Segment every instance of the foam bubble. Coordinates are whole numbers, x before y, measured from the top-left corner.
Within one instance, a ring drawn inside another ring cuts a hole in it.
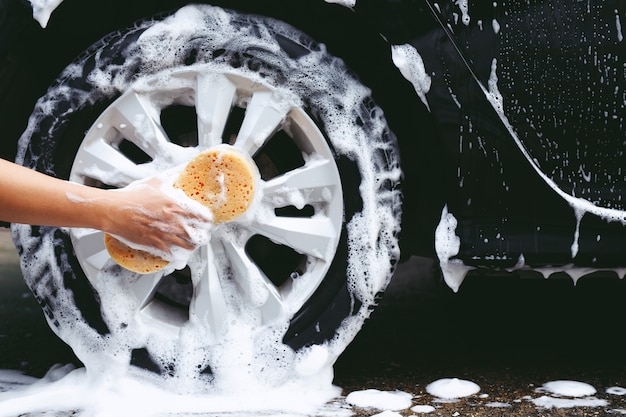
[[[426,72],[423,61],[417,50],[409,43],[404,45],[396,45],[392,46],[392,58],[393,62],[407,80],[411,82],[416,92],[424,104],[430,112],[430,107],[427,100],[426,95],[429,91],[431,86],[431,78]]]
[[[440,221],[435,231],[435,250],[440,263],[442,274],[447,285],[455,292],[459,289],[468,271],[474,268],[465,265],[461,260],[453,258],[459,253],[461,243],[460,239],[456,234],[457,221],[453,214],[449,212],[447,205],[443,207]]]
[[[436,410],[434,406],[428,405],[417,405],[412,407],[411,406],[411,411],[415,412],[416,413],[420,413],[424,414],[433,412]]]
[[[346,395],[346,403],[363,408],[374,408],[382,410],[387,410],[394,411],[407,409],[411,406],[412,394],[401,391],[382,391],[374,389],[366,389],[368,390],[354,391]]]
[[[545,383],[537,391],[552,393],[551,394],[574,397],[581,397],[593,395],[596,393],[596,389],[592,386],[586,383],[568,380],[558,380]]]
[[[42,28],[46,27],[49,20],[53,11],[61,4],[63,0],[30,0],[31,6],[33,10],[33,18],[40,24]]]
[[[174,393],[125,375],[103,374],[92,374],[82,367],[68,372],[56,380],[45,378],[0,394],[1,407],[0,417],[12,417],[26,413],[49,413],[62,412],[86,416],[111,417],[122,415],[132,415],[136,417],[153,417],[173,414],[223,414],[252,412],[303,415],[313,415],[320,409],[320,405],[339,395],[339,389],[327,383],[315,380],[297,386],[289,385],[258,391],[233,392],[200,396]]]
[[[430,394],[439,398],[446,399],[455,399],[470,396],[479,392],[481,388],[473,382],[456,378],[444,378],[433,382],[426,386],[426,391]]]

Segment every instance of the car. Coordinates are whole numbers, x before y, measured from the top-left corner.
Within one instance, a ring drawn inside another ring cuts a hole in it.
[[[25,277],[54,331],[88,364],[103,358],[167,382],[190,376],[209,384],[237,363],[261,373],[262,368],[278,370],[272,384],[331,365],[359,331],[387,285],[397,264],[414,255],[437,259],[441,278],[456,292],[470,269],[566,271],[574,278],[595,270],[619,271],[624,264],[624,148],[626,105],[626,59],[621,23],[626,16],[625,4],[557,1],[493,2],[410,0],[309,1],[241,0],[201,2],[120,0],[51,2],[4,0],[0,20],[2,156],[39,171],[90,186],[120,188],[184,163],[202,150],[224,145],[252,158],[259,174],[258,197],[243,217],[214,227],[209,243],[197,249],[186,267],[145,274],[130,272],[111,260],[100,231],[11,224]]]

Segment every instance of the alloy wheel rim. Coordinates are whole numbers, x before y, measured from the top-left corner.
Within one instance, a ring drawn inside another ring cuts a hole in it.
[[[289,93],[267,85],[252,76],[220,71],[200,65],[156,75],[131,88],[104,110],[88,132],[77,153],[70,175],[71,181],[87,185],[119,188],[185,162],[204,149],[226,144],[253,158],[261,175],[258,187],[258,201],[242,218],[214,227],[209,243],[197,249],[186,268],[180,271],[159,272],[140,276],[129,271],[116,272],[136,300],[133,313],[135,318],[174,337],[191,320],[205,327],[211,339],[218,341],[232,315],[246,314],[229,306],[234,303],[254,309],[263,327],[293,316],[311,296],[323,280],[333,259],[341,233],[343,216],[343,193],[339,172],[331,150],[321,132],[296,99]],[[77,258],[89,281],[100,295],[102,305],[110,292],[101,276],[102,271],[111,271],[111,260],[104,246],[102,231],[72,228],[70,234]],[[173,106],[195,107],[196,120],[186,133],[173,138],[162,120],[162,113]],[[298,160],[284,167],[283,154]],[[230,124],[237,133],[226,138]],[[271,264],[283,262],[289,263],[284,269]],[[281,147],[285,142],[293,152],[285,152]]]

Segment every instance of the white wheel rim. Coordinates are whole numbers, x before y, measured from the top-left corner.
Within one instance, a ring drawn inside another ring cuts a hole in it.
[[[175,338],[187,321],[194,319],[205,327],[216,341],[224,331],[233,297],[260,313],[262,327],[292,317],[312,295],[323,280],[333,259],[342,229],[343,213],[343,193],[338,169],[332,153],[323,135],[311,119],[295,101],[284,99],[290,94],[238,75],[212,72],[206,67],[199,66],[162,74],[129,90],[107,108],[89,130],[78,151],[70,176],[71,181],[88,185],[101,184],[118,188],[184,162],[202,150],[222,143],[223,132],[234,107],[245,107],[245,113],[236,138],[231,145],[252,157],[274,138],[276,132],[286,133],[302,154],[304,164],[274,177],[260,180],[257,192],[261,197],[244,217],[220,226],[207,245],[197,249],[188,266],[191,281],[186,288],[191,291],[188,305],[163,301],[164,292],[174,279],[162,272],[139,276],[126,270],[117,280],[126,283],[136,302],[131,313],[137,319]],[[99,278],[101,271],[111,267],[113,262],[106,251],[101,231],[73,228],[70,233],[78,261],[89,280],[101,297],[101,304],[107,304],[107,281]],[[187,149],[172,142],[160,120],[161,110],[173,104],[196,106],[198,145]],[[268,276],[248,250],[251,238],[276,245],[301,257],[300,266],[289,278]],[[130,142],[150,158],[149,162],[139,163],[129,160],[119,146],[123,140]],[[313,213],[297,217],[277,215],[276,210],[286,207],[306,208]]]

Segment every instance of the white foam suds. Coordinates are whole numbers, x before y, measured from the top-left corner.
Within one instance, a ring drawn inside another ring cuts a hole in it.
[[[574,234],[573,242],[571,246],[571,258],[573,259],[577,256],[579,248],[580,226],[583,217],[585,213],[584,211],[574,206],[574,212],[576,220],[576,224]]]
[[[448,212],[447,206],[443,206],[441,219],[435,231],[435,248],[445,282],[455,293],[459,289],[468,271],[474,268],[465,265],[462,260],[453,258],[460,252],[460,239],[456,234],[457,221],[453,214]]]
[[[430,89],[431,85],[431,78],[426,72],[423,61],[417,50],[410,44],[392,45],[392,59],[395,66],[399,69],[401,73],[407,80],[411,82],[416,92],[430,112],[430,108],[426,96]]]
[[[433,396],[431,405],[404,391],[384,391],[376,389],[368,389],[350,392],[346,397],[339,397],[340,389],[327,383],[321,384],[313,378],[308,384],[286,385],[260,390],[253,386],[240,386],[238,390],[227,393],[204,395],[190,395],[178,394],[127,376],[114,374],[96,375],[83,368],[75,369],[71,365],[64,366],[56,365],[41,379],[32,378],[15,371],[0,371],[0,417],[15,417],[24,413],[44,413],[57,412],[80,417],[116,417],[120,415],[132,415],[136,417],[152,417],[183,414],[223,416],[236,415],[258,416],[275,415],[305,417],[313,416],[348,417],[355,414],[357,408],[381,411],[376,416],[393,417],[404,415],[408,410],[416,414],[433,414],[444,402],[449,406],[461,402],[463,398],[472,397],[472,408],[478,411],[481,407],[490,408],[509,409],[522,402],[529,402],[539,408],[567,409],[574,407],[596,408],[608,406],[609,400],[595,398],[596,389],[587,383],[568,380],[549,381],[533,391],[541,396],[526,395],[509,403],[493,401],[480,402],[490,396],[486,393],[475,396],[482,389],[472,381],[456,378],[446,378],[433,381],[425,387],[426,392]],[[616,386],[605,389],[608,395],[626,396],[626,389]],[[321,391],[321,386],[329,389]]]
[[[511,404],[503,402],[490,402],[486,404],[487,407],[494,408],[510,408],[511,406]]]
[[[28,385],[23,383],[18,386],[0,394],[0,417],[14,417],[23,413],[50,412],[54,411],[65,412],[78,411],[80,416],[115,417],[125,415],[137,417],[163,416],[171,414],[179,415],[183,413],[208,415],[214,413],[246,413],[244,412],[289,414],[307,416],[323,410],[325,403],[338,396],[340,390],[325,382],[311,380],[309,385],[300,383],[296,386],[285,385],[271,389],[256,390],[252,387],[241,386],[239,392],[197,396],[178,394],[124,375],[108,374],[103,375],[93,374],[84,368],[74,369],[65,368],[65,373],[54,377],[49,376]],[[5,376],[0,372],[0,381]],[[329,388],[324,390],[319,387]]]
[[[542,385],[542,387],[537,389],[537,392],[546,392],[555,395],[574,397],[581,397],[590,396],[596,394],[596,389],[592,386],[583,382],[567,380],[557,380],[548,382]]]
[[[584,407],[598,407],[608,405],[608,400],[600,399],[592,396],[596,394],[596,389],[592,386],[586,383],[568,380],[558,380],[545,383],[535,391],[549,394],[531,400],[535,405],[546,408],[561,408]]]
[[[31,4],[33,11],[33,18],[40,24],[42,28],[46,27],[49,20],[53,11],[61,4],[63,0],[29,0]]]
[[[393,411],[404,410],[411,407],[412,399],[412,394],[401,391],[382,391],[374,389],[366,389],[368,390],[354,391],[347,395],[346,402],[351,405],[362,408],[373,408],[381,410]]]
[[[543,396],[532,400],[531,400],[536,406],[546,408],[558,408],[589,407],[602,407],[608,404],[606,400],[593,397],[577,398],[561,398],[555,397]]]
[[[348,8],[353,8],[356,4],[356,0],[323,0],[326,1],[328,3],[332,3],[341,5]]]
[[[436,410],[434,406],[430,405],[418,405],[411,407],[411,411],[415,413],[422,414],[430,413],[435,411]]]
[[[445,378],[433,382],[426,386],[426,391],[433,396],[446,400],[455,399],[466,397],[476,394],[480,391],[480,387],[475,383],[471,381],[455,378]]]
[[[528,401],[542,408],[601,407],[608,405],[609,401],[592,397],[596,392],[594,386],[581,382],[564,380],[548,381],[540,388],[536,389],[537,393],[546,394],[535,398],[529,395],[513,402]],[[414,413],[430,413],[436,411],[436,406],[428,404],[410,405],[405,408],[407,399],[411,398],[410,394],[400,391],[381,391],[374,389],[352,392],[346,398],[346,402],[352,405],[363,408],[374,408],[380,410],[385,410],[386,415],[409,408]],[[443,402],[457,402],[466,397],[470,397],[480,392],[481,388],[474,382],[457,378],[444,378],[432,382],[425,387],[427,393],[435,397],[432,403],[437,404]],[[483,406],[489,408],[512,408],[513,406],[507,402],[485,402]],[[618,395],[624,395],[626,390],[619,387],[611,387],[606,390],[607,394]],[[484,393],[480,398],[484,399],[490,396]],[[474,408],[479,409],[479,405],[473,404]]]
[[[501,28],[499,23],[496,19],[492,19],[492,28],[495,34],[497,34],[499,33]]]
[[[622,28],[620,17],[618,10],[616,8],[615,12],[616,20],[616,24],[617,38],[619,42],[622,42],[623,41],[623,37]]]
[[[469,13],[469,5],[467,0],[455,0],[455,3],[459,8],[461,10],[462,16],[461,20],[464,25],[469,25],[471,19]]]
[[[28,385],[33,384],[38,379],[24,374],[23,372],[11,370],[0,370],[0,393],[16,387]]]
[[[389,410],[385,410],[385,411],[375,414],[371,417],[404,417],[398,412],[397,412]]]

